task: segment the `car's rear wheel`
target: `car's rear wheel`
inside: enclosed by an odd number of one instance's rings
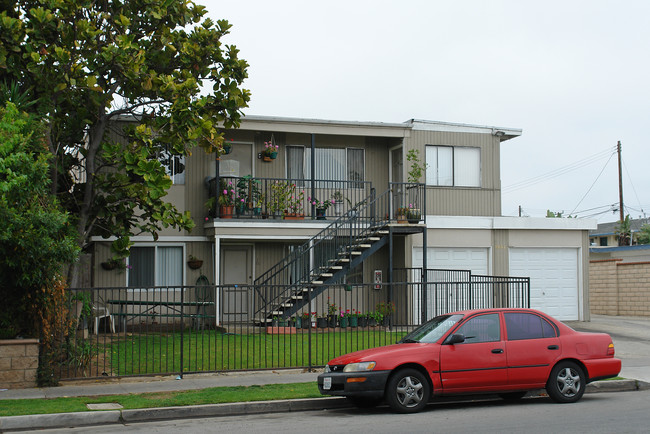
[[[389,379],[386,390],[386,400],[391,408],[398,413],[413,413],[422,410],[428,403],[431,393],[431,388],[424,374],[417,370],[408,368],[397,371]]]
[[[561,403],[572,403],[578,401],[584,393],[586,385],[586,380],[582,369],[576,363],[568,361],[564,361],[557,364],[552,370],[546,386],[547,394],[555,401]]]

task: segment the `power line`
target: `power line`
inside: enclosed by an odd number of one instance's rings
[[[582,202],[592,189],[602,174],[609,163],[609,162],[614,154],[611,154],[609,158],[592,184],[587,191],[583,196],[570,214],[572,214],[575,210]]]
[[[588,157],[565,166],[537,176],[511,184],[502,188],[502,193],[507,193],[531,186],[536,184],[565,174],[591,164],[608,156],[609,158],[616,153],[616,147],[610,148]]]

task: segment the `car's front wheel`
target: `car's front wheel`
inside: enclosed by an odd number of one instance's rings
[[[431,393],[431,388],[424,374],[417,370],[408,368],[397,371],[389,379],[386,390],[386,401],[393,410],[399,413],[413,413],[422,410],[428,403]]]
[[[561,403],[572,403],[578,401],[584,393],[586,385],[586,380],[582,369],[576,363],[568,361],[564,361],[557,364],[552,370],[546,386],[547,394],[555,401]]]

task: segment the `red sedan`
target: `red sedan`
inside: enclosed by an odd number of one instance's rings
[[[614,357],[614,345],[609,334],[578,332],[543,313],[532,309],[484,309],[451,313],[435,317],[404,337],[396,344],[347,354],[331,360],[317,380],[321,394],[345,396],[358,406],[376,405],[383,399],[397,412],[405,413],[421,411],[433,395],[453,395],[483,393],[496,393],[505,399],[519,399],[528,391],[543,388],[554,401],[562,403],[576,402],[582,397],[587,383],[617,375],[621,368],[621,360]]]

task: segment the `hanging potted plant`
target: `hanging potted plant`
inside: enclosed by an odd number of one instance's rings
[[[279,150],[279,146],[273,143],[273,140],[264,143],[264,150],[262,151],[263,161],[268,162],[270,162],[277,158],[277,155]]]
[[[224,152],[222,153],[226,155],[231,153],[232,152],[233,144],[233,139],[230,139],[230,143],[228,142],[224,142],[223,146]]]
[[[203,264],[203,260],[201,260],[197,258],[190,254],[187,263],[190,268],[195,270],[200,268]]]

